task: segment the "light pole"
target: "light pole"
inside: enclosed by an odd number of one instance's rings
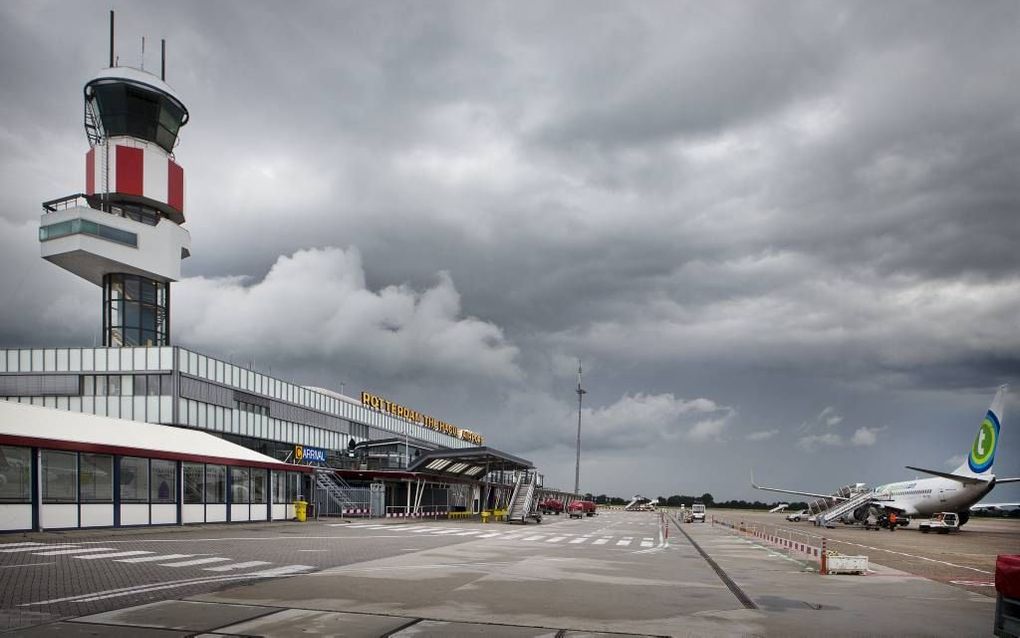
[[[575,481],[574,492],[575,495],[579,495],[579,478],[580,456],[581,434],[581,418],[582,396],[587,393],[582,387],[581,383],[582,369],[579,359],[578,372],[578,382],[576,392],[578,396],[578,421],[576,447]]]

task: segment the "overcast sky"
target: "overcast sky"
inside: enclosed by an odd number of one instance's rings
[[[187,176],[186,223],[194,244],[173,297],[173,342],[311,385],[371,391],[484,435],[488,444],[535,461],[551,485],[573,488],[577,360],[584,365],[582,490],[623,496],[687,494],[774,500],[747,485],[751,468],[760,482],[811,490],[912,478],[905,463],[949,471],[959,464],[999,383],[1020,382],[1020,3],[635,2],[105,3],[0,2],[0,346],[92,345],[100,333],[100,289],[38,258],[39,202],[82,191],[87,143],[82,126],[82,85],[107,62],[107,9],[117,9],[119,63],[139,65],[142,35],[147,37],[146,69],[158,70],[158,40],[168,39],[167,78],[192,113],[175,153]],[[1010,398],[995,469],[1000,476],[1020,476],[1020,401]],[[1002,486],[988,500],[1020,500],[1020,488]]]

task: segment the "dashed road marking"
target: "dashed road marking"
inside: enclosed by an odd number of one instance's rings
[[[108,552],[113,551],[113,548],[103,547],[97,548],[83,548],[67,549],[48,551],[33,552],[34,555],[43,556],[51,556],[62,555],[79,554],[97,552]]]
[[[217,562],[222,562],[231,560],[232,559],[219,557],[213,557],[211,558],[204,558],[172,563],[161,563],[160,566],[171,567],[185,567],[206,564]]]
[[[268,561],[247,561],[223,566],[203,568],[204,571],[217,572],[223,572],[262,566],[272,564]]]
[[[160,555],[126,559],[117,559],[113,562],[134,563],[154,562],[164,560],[169,560],[181,558],[189,558],[195,556],[195,554],[168,554],[164,555]]]
[[[66,544],[48,544],[50,545],[43,544],[41,545],[37,544],[33,546],[26,546],[9,549],[0,549],[0,553],[16,553],[34,551],[46,549],[56,549],[70,547]]]
[[[129,556],[150,555],[155,552],[138,550],[136,551],[125,551],[110,553],[105,553],[79,556],[75,556],[76,559],[81,560],[93,560],[124,557]]]

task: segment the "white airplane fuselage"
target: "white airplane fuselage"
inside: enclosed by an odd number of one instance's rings
[[[971,506],[977,503],[993,489],[995,482],[994,477],[985,482],[970,484],[962,484],[956,481],[939,477],[934,477],[886,484],[876,488],[875,504],[899,511],[908,516],[929,516],[935,513],[945,511],[959,512],[969,510]]]

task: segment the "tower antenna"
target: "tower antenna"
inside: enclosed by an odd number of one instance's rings
[[[110,9],[110,32],[109,55],[109,65],[111,68],[114,67],[115,62],[114,43],[114,23],[115,25],[114,11]]]
[[[576,392],[578,396],[578,422],[576,446],[575,484],[574,489],[574,495],[579,494],[579,478],[580,456],[581,432],[581,418],[582,398],[586,391],[582,387],[581,381],[582,377],[582,370],[580,360],[578,360],[578,382]]]
[[[161,38],[161,80],[165,82],[166,78],[166,40]]]

